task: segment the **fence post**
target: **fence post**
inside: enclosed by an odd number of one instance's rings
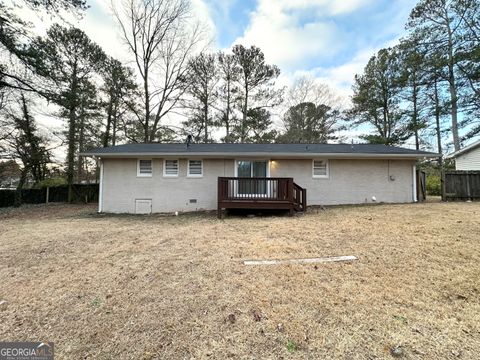
[[[46,204],[50,203],[49,202],[49,187],[47,187],[46,190]]]
[[[442,201],[446,201],[446,197],[445,178],[445,171],[446,170],[442,169],[441,174],[441,197]]]
[[[471,192],[470,179],[469,172],[467,172],[466,175],[467,192],[468,201],[469,200],[471,200]]]

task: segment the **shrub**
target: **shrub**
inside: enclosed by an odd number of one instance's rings
[[[34,187],[38,188],[55,187],[55,186],[66,185],[67,183],[65,178],[60,177],[56,177],[54,178],[49,178],[42,181],[35,185],[37,186]]]
[[[286,344],[287,351],[291,353],[292,353],[298,350],[298,347],[294,341],[290,340],[288,340]]]
[[[441,194],[441,177],[437,175],[427,175],[426,182],[426,190],[428,195],[440,196]]]

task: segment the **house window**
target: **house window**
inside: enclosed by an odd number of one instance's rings
[[[151,177],[152,175],[153,170],[152,165],[152,160],[150,159],[139,159],[137,163],[137,176],[142,177]]]
[[[328,164],[328,160],[313,160],[313,167],[312,165],[313,171],[313,177],[316,178],[328,178],[329,174]]]
[[[164,176],[169,177],[177,177],[179,172],[179,165],[178,160],[164,160]]]
[[[251,161],[253,160],[237,160],[236,162],[235,177],[246,178],[249,179],[239,179],[235,184],[235,194],[239,196],[248,195],[254,195],[265,196],[270,192],[269,185],[270,183],[266,180],[260,180],[254,181],[249,178],[266,178],[270,176],[269,171],[269,162],[265,160]]]
[[[241,177],[269,177],[269,172],[268,161],[260,161],[240,160],[236,160],[236,168],[235,172],[236,176]]]
[[[192,177],[202,177],[203,175],[203,161],[201,160],[189,160],[188,163],[188,171],[187,176]]]

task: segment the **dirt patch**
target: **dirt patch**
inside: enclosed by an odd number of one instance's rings
[[[95,214],[95,206],[50,205],[16,209],[0,212],[0,300],[8,301],[0,312],[0,340],[54,340],[58,358],[195,359],[255,358],[260,359],[299,358],[371,359],[390,358],[400,351],[402,357],[412,359],[460,358],[477,360],[480,343],[480,203],[431,203],[423,204],[333,208],[313,211],[301,217],[236,217],[219,220],[208,214],[172,217],[158,216],[103,216]],[[308,258],[348,254],[358,256],[358,262],[346,263],[246,267],[243,259],[269,259]]]

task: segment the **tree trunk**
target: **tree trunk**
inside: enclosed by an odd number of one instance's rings
[[[111,144],[113,146],[117,145],[116,144],[116,140],[117,126],[117,111],[119,110],[116,110],[113,117],[112,131]]]
[[[35,183],[37,183],[43,180],[43,176],[41,160],[42,160],[42,155],[37,142],[33,133],[33,129],[32,118],[29,113],[28,108],[27,101],[23,93],[21,94],[22,110],[24,123],[22,127],[26,137],[25,142],[31,147],[29,156],[22,160],[25,169],[29,169]]]
[[[225,117],[226,137],[226,141],[227,143],[230,142],[230,79],[227,79],[227,105]]]
[[[148,86],[148,67],[145,67],[144,72],[145,70],[144,81],[145,103],[145,113],[144,134],[144,142],[147,143],[149,142],[149,128],[150,106],[150,98]]]
[[[68,135],[67,164],[67,170],[66,174],[68,187],[68,202],[72,202],[72,188],[74,177],[75,138],[76,132],[76,120],[77,96],[78,98],[77,89],[77,65],[76,62],[73,66],[73,70],[71,78],[72,80],[70,88],[70,98],[71,96],[69,107]]]
[[[204,143],[207,143],[208,141],[208,101],[207,99],[204,105],[204,120],[205,124],[204,129]]]
[[[112,121],[113,97],[111,95],[110,98],[109,104],[107,110],[107,119],[106,128],[103,140],[103,147],[108,147],[110,134],[110,130]]]
[[[435,111],[436,128],[437,146],[437,150],[439,154],[438,163],[439,166],[442,170],[443,166],[442,143],[441,137],[440,108],[438,93],[437,80],[436,78],[434,81],[434,89]]]
[[[420,145],[418,123],[418,118],[417,101],[418,103],[417,96],[417,91],[418,91],[416,83],[414,83],[413,86],[413,116],[414,132],[415,138],[416,150],[420,150]]]
[[[78,147],[78,153],[82,153],[84,151],[85,131],[85,115],[83,109],[82,110],[79,119],[79,126]],[[78,156],[77,163],[77,181],[82,181],[83,179],[83,166],[84,162],[82,156]]]
[[[241,127],[240,142],[243,143],[245,142],[245,136],[246,138],[245,132],[245,128],[247,120],[248,99],[249,94],[248,87],[247,85],[245,88],[245,96],[243,109],[242,122]]]
[[[28,172],[28,168],[24,167],[21,172],[20,178],[15,192],[14,201],[14,207],[18,207],[22,205],[23,201],[22,196],[22,191],[26,181],[26,177]]]
[[[451,103],[451,113],[452,131],[454,147],[455,151],[460,150],[460,143],[458,127],[458,101],[456,85],[456,81],[454,69],[455,62],[453,54],[453,37],[451,29],[449,24],[447,22],[448,38],[448,76],[449,88]]]
[[[75,108],[71,108],[69,115],[69,124],[68,139],[67,162],[67,173],[68,195],[68,202],[72,202],[72,188],[74,176],[74,166],[75,144],[76,120],[75,112]]]

